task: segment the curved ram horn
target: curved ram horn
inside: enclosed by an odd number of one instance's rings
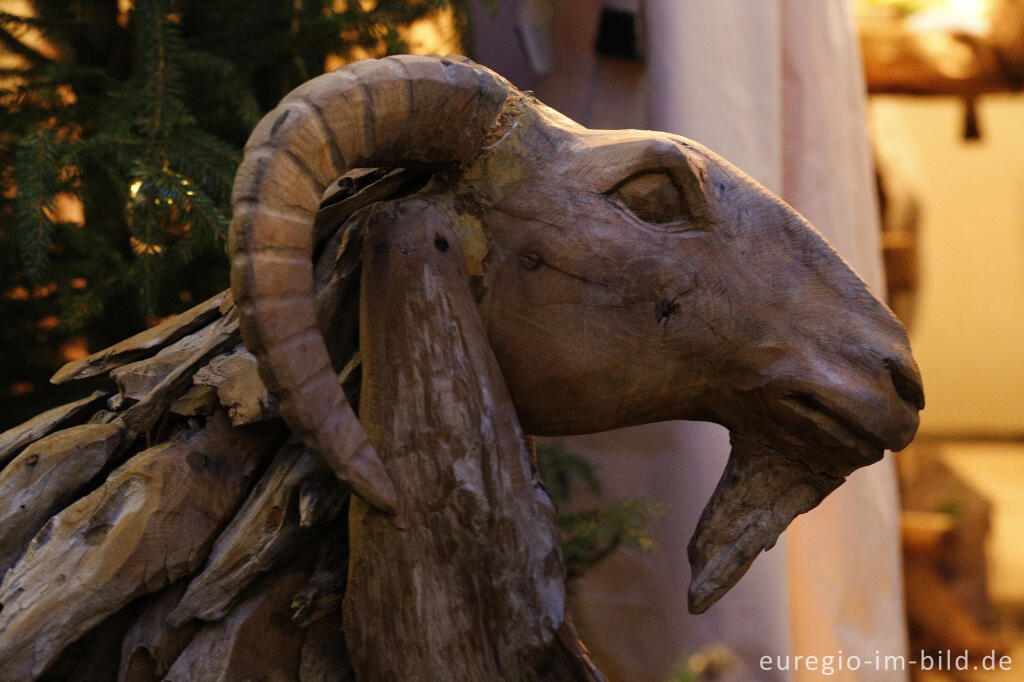
[[[289,426],[369,503],[389,511],[395,507],[397,493],[341,390],[316,319],[312,279],[313,221],[323,192],[330,183],[350,169],[363,166],[416,166],[465,161],[481,148],[513,88],[501,76],[468,61],[404,56],[360,62],[316,78],[293,91],[262,120],[249,138],[234,184],[229,246],[232,290],[239,307],[242,338],[257,358],[261,378],[280,400],[281,412]]]

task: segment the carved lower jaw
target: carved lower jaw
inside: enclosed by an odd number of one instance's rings
[[[757,442],[732,433],[732,448],[726,468],[698,523],[688,547],[692,575],[688,595],[689,611],[694,614],[703,613],[732,587],[744,574],[759,553],[772,547],[779,536],[796,516],[813,508],[843,482],[844,478],[813,471],[797,459],[761,442]]]

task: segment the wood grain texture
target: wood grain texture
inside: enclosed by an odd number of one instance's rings
[[[227,409],[230,420],[234,426],[242,426],[277,417],[277,398],[269,393],[259,378],[255,358],[241,343],[228,353],[216,357],[193,374],[192,381],[197,387],[206,386],[215,388],[219,403]]]
[[[23,553],[30,540],[50,517],[81,493],[83,487],[105,468],[122,442],[124,434],[124,426],[116,423],[86,424],[55,432],[33,443],[0,472],[0,574],[5,573]]]
[[[173,625],[180,625],[194,618],[210,621],[222,619],[247,587],[260,576],[288,563],[295,554],[315,538],[314,526],[333,521],[346,509],[348,489],[340,484],[322,461],[298,442],[289,442],[282,447],[230,523],[219,536],[201,573],[192,580],[178,605],[170,615],[168,622]]]
[[[395,517],[388,517],[353,499],[349,583],[344,604],[345,630],[357,678],[414,680],[589,679],[589,670],[558,647],[556,634],[565,619],[563,569],[553,507],[531,466],[512,405],[476,311],[457,238],[444,211],[428,200],[409,200],[378,209],[368,221],[362,281],[361,346],[364,368],[360,413],[367,431],[403,494]],[[402,656],[380,656],[381,651],[402,651]]]
[[[109,394],[101,391],[97,391],[84,398],[48,410],[27,421],[0,434],[0,469],[4,466],[24,448],[38,439],[73,420],[78,416],[95,408],[98,402]]]
[[[148,432],[174,401],[183,395],[190,387],[195,372],[223,351],[234,346],[238,341],[238,318],[236,309],[235,309],[215,321],[208,329],[201,333],[196,346],[183,353],[181,361],[168,370],[142,399],[124,411],[122,418],[128,428],[137,433]]]
[[[6,575],[0,588],[0,680],[17,681],[37,678],[67,645],[138,596],[153,592],[199,568],[219,530],[241,502],[251,476],[279,427],[273,424],[234,430],[223,415],[211,419],[206,428],[144,451],[113,472],[104,485],[50,519],[31,542],[25,554]]]

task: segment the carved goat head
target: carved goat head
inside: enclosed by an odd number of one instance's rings
[[[471,62],[423,57],[397,57],[360,63],[317,78],[294,91],[254,130],[236,180],[231,240],[233,290],[241,308],[243,338],[259,359],[261,375],[278,397],[288,424],[369,502],[392,509],[397,494],[348,406],[317,324],[312,292],[313,218],[326,187],[352,167],[367,166],[426,167],[435,177],[418,195],[449,215],[467,260],[484,325],[526,432],[547,435],[581,433],[670,419],[704,419],[730,428],[734,452],[691,541],[691,611],[704,611],[739,579],[759,552],[770,547],[794,517],[814,507],[855,469],[878,460],[885,448],[901,449],[913,438],[924,401],[919,376],[902,326],[815,230],[787,205],[716,154],[687,139],[653,131],[589,131],[518,91],[499,76]]]

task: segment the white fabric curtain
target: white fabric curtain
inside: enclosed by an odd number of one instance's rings
[[[526,16],[550,16],[551,71],[543,76],[531,72],[512,34],[519,7],[515,0],[502,0],[498,16],[476,13],[476,58],[537,92],[539,98],[588,126],[653,128],[678,133],[708,145],[779,194],[811,220],[876,291],[882,286],[878,221],[864,114],[863,85],[850,8],[845,0],[649,0],[643,1],[647,51],[645,64],[599,59],[593,51],[601,0],[518,0],[551,5]],[[655,525],[656,551],[646,555],[620,551],[583,578],[574,607],[596,660],[611,680],[662,682],[686,655],[723,643],[739,661],[728,680],[817,680],[821,672],[762,670],[761,656],[858,656],[873,663],[876,654],[896,656],[906,654],[895,479],[891,459],[858,472],[818,508],[797,520],[772,551],[763,554],[736,587],[705,614],[691,617],[685,609],[689,570],[685,546],[725,464],[728,448],[725,431],[714,425],[674,422],[569,439],[569,446],[595,462],[609,499],[654,498],[665,510]],[[845,670],[830,677],[837,680],[904,680],[905,671],[879,671],[866,665],[857,672]]]

